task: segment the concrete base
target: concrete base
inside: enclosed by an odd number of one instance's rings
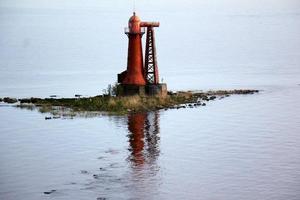
[[[130,85],[120,84],[119,86],[118,84],[117,91],[117,96],[131,96],[136,95],[145,96],[146,92],[145,87],[147,86]]]
[[[117,96],[129,96],[138,95],[143,96],[147,95],[152,96],[167,96],[167,85],[165,84],[154,84],[143,86],[131,85],[119,84],[117,90]]]
[[[146,94],[150,96],[167,96],[167,85],[165,84],[152,84],[150,85],[146,85]]]

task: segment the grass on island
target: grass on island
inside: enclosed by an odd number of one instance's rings
[[[37,98],[19,99],[20,107],[24,107],[28,105],[33,105],[39,107],[41,112],[50,112],[53,108],[58,107],[62,107],[68,109],[70,109],[75,112],[86,111],[98,111],[108,112],[114,114],[125,114],[131,112],[141,112],[148,111],[171,108],[177,107],[183,104],[187,104],[190,106],[205,105],[203,102],[213,100],[219,97],[223,98],[233,94],[252,94],[258,92],[258,90],[218,90],[220,91],[196,92],[189,91],[185,92],[179,92],[175,93],[169,92],[167,96],[164,97],[160,96],[127,96],[121,97],[106,95],[102,95],[93,97],[73,98],[44,98],[46,99]]]

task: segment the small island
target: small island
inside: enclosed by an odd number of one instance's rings
[[[130,113],[154,111],[164,109],[164,110],[206,106],[206,102],[218,99],[222,99],[230,96],[231,95],[242,95],[258,93],[259,90],[242,89],[240,90],[222,90],[201,92],[193,91],[188,91],[170,92],[170,90],[166,96],[142,96],[138,95],[130,96],[116,96],[108,94],[100,95],[92,97],[82,97],[78,95],[74,98],[58,98],[54,97],[46,98],[35,98],[35,97],[19,99],[10,98],[6,97],[0,100],[6,103],[17,103],[16,106],[23,108],[37,107],[43,112],[48,112],[54,114],[52,111],[57,110],[57,108],[68,109],[73,112],[105,112],[109,114],[122,115]]]

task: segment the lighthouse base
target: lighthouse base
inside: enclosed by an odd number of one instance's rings
[[[146,94],[146,90],[145,88],[146,86],[133,85],[121,84],[119,86],[118,84],[117,91],[117,96],[131,96],[136,95],[145,96]]]
[[[150,96],[167,96],[167,84],[148,84],[150,85],[146,85],[146,94]]]
[[[148,95],[149,96],[167,96],[167,85],[165,84],[150,84],[143,86],[135,85],[131,85],[119,84],[117,90],[117,96],[131,96],[135,95],[144,96]]]

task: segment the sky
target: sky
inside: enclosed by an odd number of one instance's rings
[[[300,7],[300,0],[190,0],[186,1],[178,0],[163,0],[165,1],[157,0],[135,0],[136,8],[139,9],[144,10],[148,9],[153,11],[163,9],[167,10],[172,9],[176,10],[179,8],[191,9],[195,8],[199,9],[200,7],[205,9],[209,9],[234,11],[251,11],[255,12],[255,10],[276,11],[284,11],[289,10],[292,8],[299,11]],[[71,9],[83,9],[87,8],[92,9],[117,9],[115,10],[130,8],[128,9],[132,9],[134,4],[134,0],[0,0],[0,7],[11,7],[34,8],[49,8],[64,9],[62,8]]]
[[[300,0],[191,0],[187,1],[177,0],[136,0],[136,11],[143,21],[158,21],[162,24],[156,31],[158,59],[161,76],[174,88],[184,87],[183,89],[194,87],[208,83],[214,83],[215,75],[221,71],[224,82],[220,81],[219,87],[233,82],[234,77],[239,76],[241,81],[247,78],[248,74],[282,72],[299,73],[300,55]],[[127,51],[127,36],[123,33],[133,10],[133,0],[0,0],[0,95],[2,86],[3,94],[15,93],[37,84],[43,86],[33,94],[50,93],[47,88],[55,90],[61,85],[72,87],[80,80],[87,85],[75,85],[83,90],[91,85],[105,85],[115,82],[116,74],[126,69]],[[179,70],[183,73],[197,72],[197,84],[191,85],[178,84],[176,75]],[[53,89],[51,85],[53,80],[52,75],[60,78]],[[42,74],[46,77],[41,78],[35,74]],[[92,88],[90,93],[96,93],[96,89]],[[20,88],[14,92],[11,88]],[[76,72],[79,77],[72,77]]]

